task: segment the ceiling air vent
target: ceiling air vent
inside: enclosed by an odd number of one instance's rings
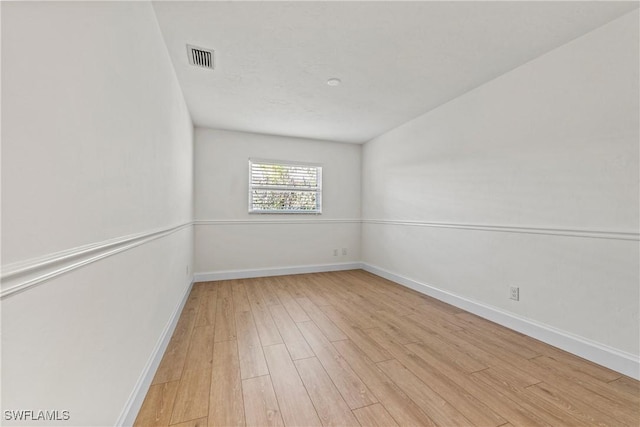
[[[190,64],[199,67],[210,69],[214,69],[214,57],[213,55],[214,51],[190,45],[187,45],[187,50]]]

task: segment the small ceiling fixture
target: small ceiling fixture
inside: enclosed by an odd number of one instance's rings
[[[341,84],[341,80],[337,78],[330,78],[327,82],[328,85],[331,86],[337,86]]]
[[[214,51],[212,50],[198,47],[187,44],[187,51],[188,55],[189,63],[194,66],[210,69],[214,69]]]

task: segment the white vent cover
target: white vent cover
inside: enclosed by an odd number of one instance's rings
[[[190,64],[199,67],[210,69],[214,69],[214,51],[190,45],[187,45],[187,49],[189,61]]]

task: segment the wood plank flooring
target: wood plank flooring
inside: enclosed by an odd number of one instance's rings
[[[640,382],[361,270],[350,271],[198,283],[194,286],[134,425],[139,426],[464,426],[640,426]]]

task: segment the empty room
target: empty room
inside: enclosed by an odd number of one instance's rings
[[[640,426],[640,17],[638,1],[412,1],[259,1],[1,1],[1,422],[5,426],[593,426]]]

